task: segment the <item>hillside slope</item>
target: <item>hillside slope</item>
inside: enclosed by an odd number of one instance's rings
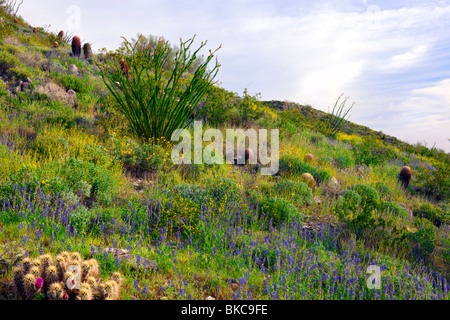
[[[449,299],[450,263],[449,154],[419,145],[414,146],[346,121],[334,138],[323,133],[330,115],[306,106],[274,101],[264,103],[246,93],[241,96],[218,87],[210,88],[193,117],[204,120],[204,128],[280,128],[279,171],[275,176],[260,175],[262,164],[191,164],[174,165],[171,159],[172,143],[144,143],[130,131],[126,116],[118,111],[114,99],[102,80],[97,62],[117,69],[110,52],[73,57],[69,35],[60,37],[0,11],[0,257],[0,299],[117,299],[168,300],[183,299],[325,299],[332,300],[349,299]],[[73,263],[83,269],[82,286],[79,290],[66,287],[64,272]],[[375,290],[366,284],[366,269],[371,266],[380,267],[382,289]],[[412,178],[398,179],[404,165],[412,168]]]

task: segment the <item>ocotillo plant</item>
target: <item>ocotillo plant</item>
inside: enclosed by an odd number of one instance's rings
[[[155,46],[144,45],[141,40],[142,36],[134,43],[124,40],[123,47],[113,55],[114,67],[105,64],[99,65],[104,83],[108,88],[115,100],[115,108],[124,115],[128,122],[131,129],[140,140],[146,142],[153,141],[154,143],[163,138],[167,141],[171,140],[172,133],[177,129],[184,129],[194,120],[189,118],[211,84],[218,71],[219,65],[217,61],[212,69],[208,71],[207,66],[213,58],[216,51],[211,51],[206,60],[199,64],[190,80],[182,77],[192,65],[199,62],[197,56],[207,42],[202,42],[199,48],[192,53],[190,50],[196,36],[186,41],[180,40],[180,45],[173,59],[173,67],[165,71],[169,57],[173,52],[168,42],[160,40]],[[129,77],[127,77],[119,62],[123,59],[129,65]]]
[[[331,112],[327,118],[322,122],[318,122],[318,130],[328,136],[332,138],[336,138],[337,133],[341,130],[348,118],[346,118],[350,110],[353,108],[354,104],[352,104],[346,111],[344,108],[347,101],[348,97],[344,98],[342,102],[338,105],[339,101],[343,95],[338,97],[338,98]]]

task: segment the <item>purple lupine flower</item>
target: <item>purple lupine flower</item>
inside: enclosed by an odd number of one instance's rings
[[[146,284],[143,289],[141,293],[146,297],[147,295],[148,288],[148,284]]]

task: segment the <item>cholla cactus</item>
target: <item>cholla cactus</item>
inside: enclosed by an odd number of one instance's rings
[[[100,277],[100,271],[97,261],[94,259],[83,261],[81,255],[77,252],[63,252],[54,258],[50,255],[43,255],[36,259],[25,258],[20,266],[13,269],[13,285],[17,296],[23,299],[30,300],[34,299],[37,293],[44,294],[49,300],[114,300],[119,299],[122,282],[122,276],[116,272],[111,275],[111,279],[104,283]]]

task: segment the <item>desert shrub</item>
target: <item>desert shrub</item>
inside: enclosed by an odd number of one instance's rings
[[[183,184],[179,184],[174,187],[174,191],[178,193],[183,199],[187,199],[191,200],[195,203],[199,204],[204,203],[204,202],[206,198],[206,193],[201,187],[185,183]]]
[[[28,78],[32,78],[33,74],[32,73],[28,68],[21,66],[20,67],[16,67],[8,69],[7,72],[8,77],[16,81],[22,80],[23,81],[27,79]]]
[[[413,215],[417,217],[424,218],[428,220],[437,226],[448,223],[450,220],[450,215],[440,208],[428,202],[424,203],[422,203],[418,209],[413,210]]]
[[[11,53],[5,50],[1,49],[1,46],[0,48],[0,71],[2,74],[6,73],[8,69],[14,68],[21,65],[20,61]]]
[[[71,89],[78,93],[85,93],[87,92],[87,88],[86,84],[84,80],[74,75],[63,74],[55,73],[53,71],[52,76],[54,77],[58,84],[59,84],[67,90]]]
[[[180,174],[177,170],[171,170],[168,172],[164,172],[159,174],[158,176],[158,180],[160,185],[166,187],[177,185],[182,183],[182,178]]]
[[[297,182],[289,180],[282,180],[276,183],[273,188],[273,191],[277,196],[282,197],[290,201],[294,204],[300,206],[304,204],[308,204],[312,203],[313,199],[313,194],[311,188],[309,188],[307,184],[303,182]]]
[[[90,196],[92,199],[96,199],[105,204],[109,202],[111,197],[116,191],[118,185],[116,180],[108,169],[79,159],[69,158],[57,165],[50,163],[47,168],[39,172],[38,176],[42,176],[42,180],[44,180],[46,175],[53,176],[47,180],[50,181],[43,186],[43,191],[52,193],[66,191],[70,191],[77,192],[80,186],[78,182],[83,181],[92,186],[90,192]]]
[[[352,190],[347,190],[343,192],[341,196],[339,196],[336,208],[337,214],[342,217],[347,217],[355,214],[357,211],[361,203],[362,199],[362,198],[356,191]]]
[[[85,206],[81,205],[74,210],[75,211],[70,212],[69,217],[69,221],[70,225],[74,228],[78,234],[81,234],[86,233],[93,220],[97,219],[97,215],[94,211],[88,210]]]
[[[380,201],[380,197],[377,191],[377,190],[372,187],[367,185],[357,184],[352,187],[352,190],[357,192],[361,197],[361,206],[364,211],[370,211],[376,209],[378,206]]]
[[[3,96],[7,95],[8,94],[7,87],[6,83],[0,78],[0,97]]]
[[[353,150],[356,163],[361,165],[372,166],[384,163],[389,160],[394,160],[398,157],[396,153],[391,146],[387,145],[374,136],[367,136],[363,138],[363,143],[357,145]]]
[[[233,120],[236,123],[243,123],[244,125],[250,123],[259,119],[265,114],[269,114],[272,118],[275,117],[272,111],[263,104],[260,100],[260,94],[253,95],[249,95],[246,88],[243,93],[243,96],[239,98],[235,105],[237,113]]]
[[[436,243],[436,229],[431,222],[427,221],[429,220],[418,218],[415,223],[418,229],[416,232],[408,233],[407,237],[411,246],[411,250],[412,258],[416,260],[420,260],[426,263],[430,261],[432,255],[435,249]]]
[[[339,156],[335,158],[335,161],[338,168],[343,169],[348,168],[354,166],[354,162],[352,158],[348,156]]]
[[[381,182],[378,182],[373,185],[374,187],[382,197],[389,197],[392,195],[392,191],[391,190],[388,186]]]
[[[379,208],[380,211],[389,214],[393,214],[399,217],[405,218],[409,218],[408,212],[397,203],[388,201],[384,201],[380,203]]]
[[[435,165],[435,169],[431,170],[426,167],[422,167],[417,173],[417,179],[422,185],[425,194],[439,201],[444,201],[449,199],[450,191],[450,162],[447,158],[447,162],[437,162]]]
[[[285,155],[280,158],[279,167],[282,172],[289,174],[296,175],[300,175],[304,173],[310,173],[314,178],[318,182],[323,182],[331,180],[331,175],[326,171],[315,167],[303,161],[299,158],[294,156]]]
[[[122,161],[125,166],[131,169],[131,168],[143,171],[152,170],[159,170],[165,161],[165,151],[159,145],[145,144],[140,144],[132,140],[115,140],[113,148],[113,154],[118,160]]]
[[[239,200],[240,196],[241,190],[237,182],[229,178],[220,177],[210,180],[209,186],[206,191],[208,197],[218,202],[226,200],[228,202],[234,202]]]
[[[268,218],[271,219],[274,225],[278,225],[282,223],[288,219],[296,218],[300,221],[302,220],[303,216],[291,202],[283,198],[274,197],[270,197],[263,200],[260,206],[260,212],[268,213]]]
[[[230,116],[230,111],[234,105],[234,101],[235,97],[233,92],[226,91],[226,90],[215,86],[211,86],[206,95],[204,104],[199,110],[197,115],[202,117],[209,123],[214,126],[220,125],[226,122]]]

